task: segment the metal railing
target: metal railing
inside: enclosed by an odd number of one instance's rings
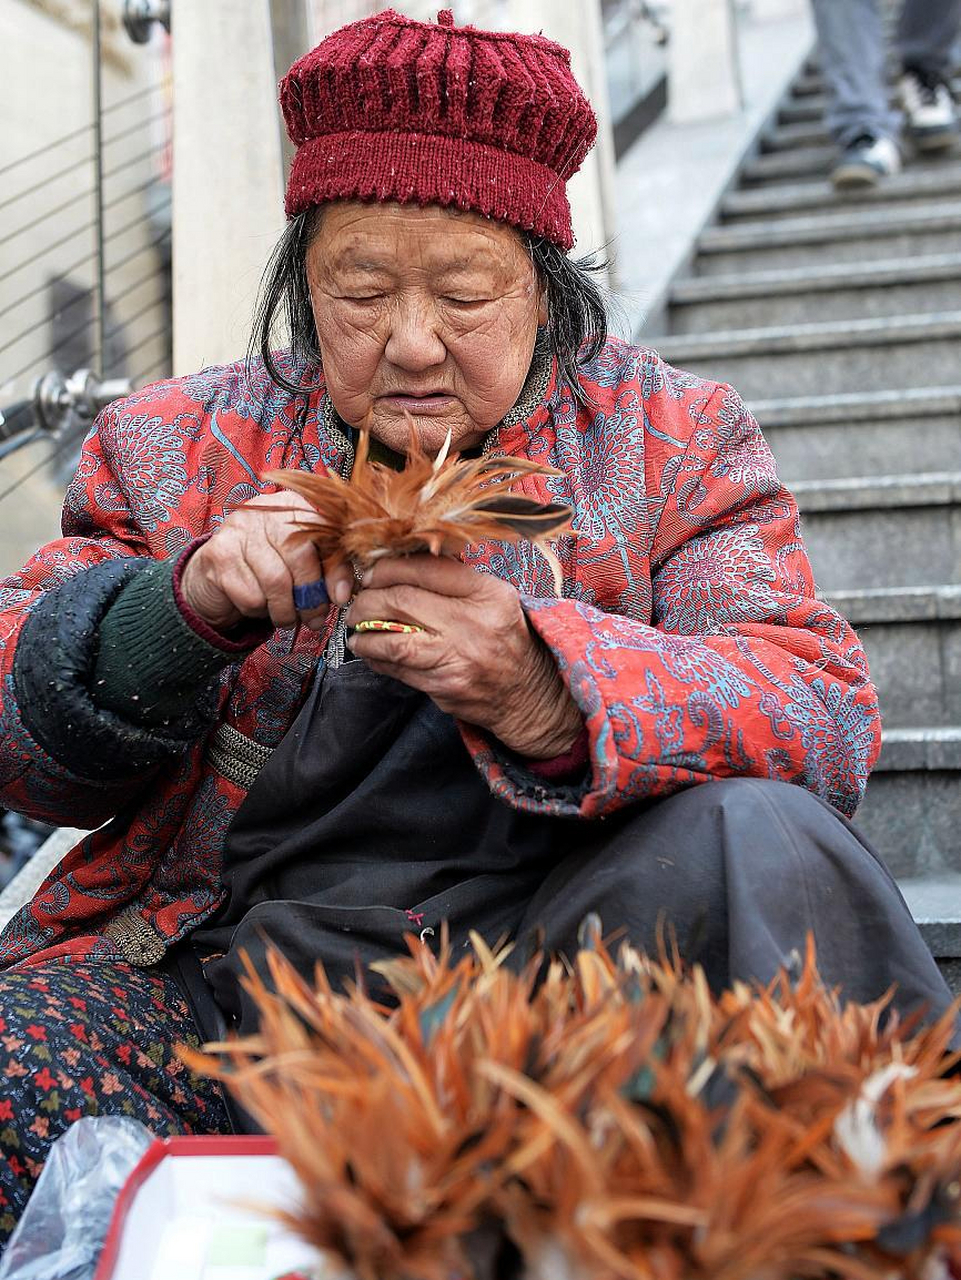
[[[82,111],[66,100],[41,118],[35,134],[7,132],[0,163],[0,458],[28,444],[47,440],[50,446],[27,472],[0,492],[0,501],[45,466],[58,481],[88,420],[88,410],[109,391],[116,395],[169,373],[171,338],[170,235],[170,95],[162,48],[137,49],[112,16],[102,17],[100,0],[92,0],[88,44],[79,32],[68,39],[77,58],[87,59],[86,69],[71,66],[71,84],[84,77],[90,85]],[[82,122],[43,143],[45,121],[69,117],[70,105]],[[144,10],[140,30],[146,35],[150,4],[132,0]],[[25,9],[23,23],[37,20]]]
[[[0,460],[19,449],[41,440],[51,441],[55,448],[77,441],[87,431],[101,409],[114,400],[130,394],[133,385],[127,378],[101,379],[89,369],[79,369],[67,378],[56,370],[50,370],[37,380],[30,398],[0,404]]]

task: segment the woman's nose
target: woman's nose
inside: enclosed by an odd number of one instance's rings
[[[422,370],[443,363],[447,353],[436,308],[429,300],[422,298],[398,298],[391,310],[391,324],[384,355],[394,366],[412,371]]]

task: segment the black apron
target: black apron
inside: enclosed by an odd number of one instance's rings
[[[320,672],[300,713],[256,779],[227,832],[223,874],[229,897],[215,919],[196,930],[189,941],[228,1024],[246,1033],[256,1029],[255,1009],[239,984],[244,951],[262,973],[267,941],[278,948],[309,978],[319,958],[336,988],[374,961],[405,951],[405,932],[438,938],[446,921],[456,955],[474,929],[490,943],[514,934],[530,899],[549,871],[569,853],[582,821],[519,812],[493,796],[472,761],[453,720],[423,694],[371,670],[360,660],[350,660]],[[203,1025],[205,1035],[218,1029]]]
[[[798,786],[747,777],[706,782],[649,803],[631,805],[601,822],[519,813],[491,795],[462,742],[454,721],[424,696],[352,660],[319,675],[298,718],[256,780],[227,834],[224,876],[230,896],[219,915],[176,950],[188,956],[179,973],[203,1035],[218,1039],[230,1025],[245,1033],[257,1029],[256,1011],[240,985],[242,949],[264,974],[266,941],[275,943],[308,979],[321,959],[335,988],[376,960],[404,952],[404,933],[438,934],[447,921],[456,957],[473,928],[491,944],[504,935],[516,939],[515,964],[535,950],[571,955],[577,948],[580,925],[589,912],[641,950],[654,951],[672,935],[686,959],[700,963],[716,993],[736,981],[765,983],[796,965],[810,933],[815,939],[822,978],[850,999],[869,1002],[894,986],[893,1007],[905,1015],[922,1006],[934,1017],[950,1006],[951,996],[887,868],[856,830],[825,803]]]

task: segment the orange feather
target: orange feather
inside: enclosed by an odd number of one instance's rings
[[[305,521],[294,537],[314,543],[322,559],[337,557],[365,569],[382,557],[428,551],[434,555],[458,555],[471,543],[491,538],[514,542],[526,539],[541,545],[559,587],[559,567],[545,539],[570,528],[571,509],[560,503],[542,503],[511,491],[520,476],[561,474],[550,468],[523,458],[485,456],[466,460],[449,453],[450,439],[433,460],[422,449],[415,423],[409,416],[410,444],[404,468],[400,472],[369,458],[369,433],[362,429],[349,481],[330,471],[320,474],[290,469],[267,472],[265,478],[308,499],[317,516]]]
[[[519,1249],[527,1280],[757,1280],[834,1277],[844,1280],[928,1280],[961,1275],[961,1080],[946,1073],[959,1061],[947,1053],[954,1013],[922,1031],[883,1017],[885,1002],[844,1006],[820,984],[811,947],[801,973],[756,990],[741,983],[715,1000],[700,969],[686,970],[675,957],[656,962],[623,945],[615,958],[596,938],[567,965],[535,959],[518,973],[504,965],[510,948],[491,950],[477,937],[473,953],[454,961],[445,935],[437,955],[410,937],[410,955],[375,966],[394,993],[390,1006],[372,1000],[361,986],[336,994],[319,966],[313,988],[276,953],[269,956],[271,988],[248,966],[246,984],[262,1015],[259,1035],[181,1054],[191,1066],[219,1078],[278,1141],[305,1189],[303,1208],[285,1215],[293,1227],[360,1280],[488,1280]]]

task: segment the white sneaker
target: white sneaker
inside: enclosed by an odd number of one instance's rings
[[[937,74],[911,68],[905,70],[899,81],[899,94],[905,115],[908,134],[920,150],[940,150],[951,146],[957,134],[958,122],[955,106],[948,84]]]
[[[831,175],[835,187],[842,190],[873,187],[883,178],[899,173],[901,166],[900,154],[896,143],[889,137],[863,134],[853,140],[844,150]]]

